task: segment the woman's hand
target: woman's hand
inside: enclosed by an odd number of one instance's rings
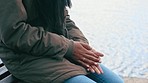
[[[88,67],[90,68],[87,68],[87,70],[93,72],[91,73],[97,72],[95,73],[102,74],[103,72],[103,71],[99,64],[100,62],[101,64],[101,58],[99,58],[99,63],[97,65],[92,65]],[[103,54],[98,52],[93,49],[92,48],[92,52],[93,52],[97,55],[101,57],[105,56]]]
[[[90,50],[93,49],[87,44],[79,42],[74,42],[74,54],[73,58],[77,61],[79,62],[83,62],[89,65],[96,65],[99,61],[99,56],[94,53],[92,53],[94,52]]]
[[[91,48],[88,44],[83,43],[79,42],[74,42],[74,54],[73,59],[77,62],[79,63],[88,70],[92,72],[95,72],[99,74],[104,72],[102,71],[101,67],[97,64],[100,62],[101,62],[101,58],[99,58],[103,56],[104,55],[100,53]]]
[[[91,65],[88,69],[87,67],[87,71],[89,71],[93,73],[97,72],[95,73],[100,74],[104,73],[103,72],[103,71],[99,64],[97,66],[95,65]]]

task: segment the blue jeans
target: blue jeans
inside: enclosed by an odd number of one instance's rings
[[[102,69],[103,69],[104,73],[99,75],[96,73],[91,73],[85,76],[86,75],[81,75],[75,76],[65,81],[64,83],[124,83],[121,77],[120,77],[107,68],[101,64],[100,65]]]

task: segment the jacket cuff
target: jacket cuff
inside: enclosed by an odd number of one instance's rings
[[[73,40],[70,40],[69,47],[64,57],[69,60],[72,60],[73,54],[74,43]]]

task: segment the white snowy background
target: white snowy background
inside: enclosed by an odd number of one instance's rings
[[[148,0],[72,0],[73,4],[73,7],[69,10],[70,12],[71,17],[82,31],[88,39],[90,43],[90,45],[98,51],[103,52],[105,56],[106,57],[102,58],[103,64],[112,70],[116,73],[117,73],[121,76],[126,77],[133,77],[144,78],[148,79]]]

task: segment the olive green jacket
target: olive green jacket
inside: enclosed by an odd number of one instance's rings
[[[65,23],[66,31],[68,38],[63,35],[58,35],[54,33],[49,32],[44,29],[44,27],[32,24],[31,25],[31,21],[37,22],[35,20],[38,16],[34,8],[35,8],[32,4],[32,0],[0,0],[0,57],[10,72],[17,78],[21,80],[21,82],[28,83],[61,83],[65,80],[73,76],[81,74],[85,74],[87,73],[84,68],[78,65],[72,63],[66,58],[73,56],[73,41],[76,41],[87,42],[86,38],[84,36],[80,30],[75,26],[74,22],[70,19],[68,15],[67,15]]]

